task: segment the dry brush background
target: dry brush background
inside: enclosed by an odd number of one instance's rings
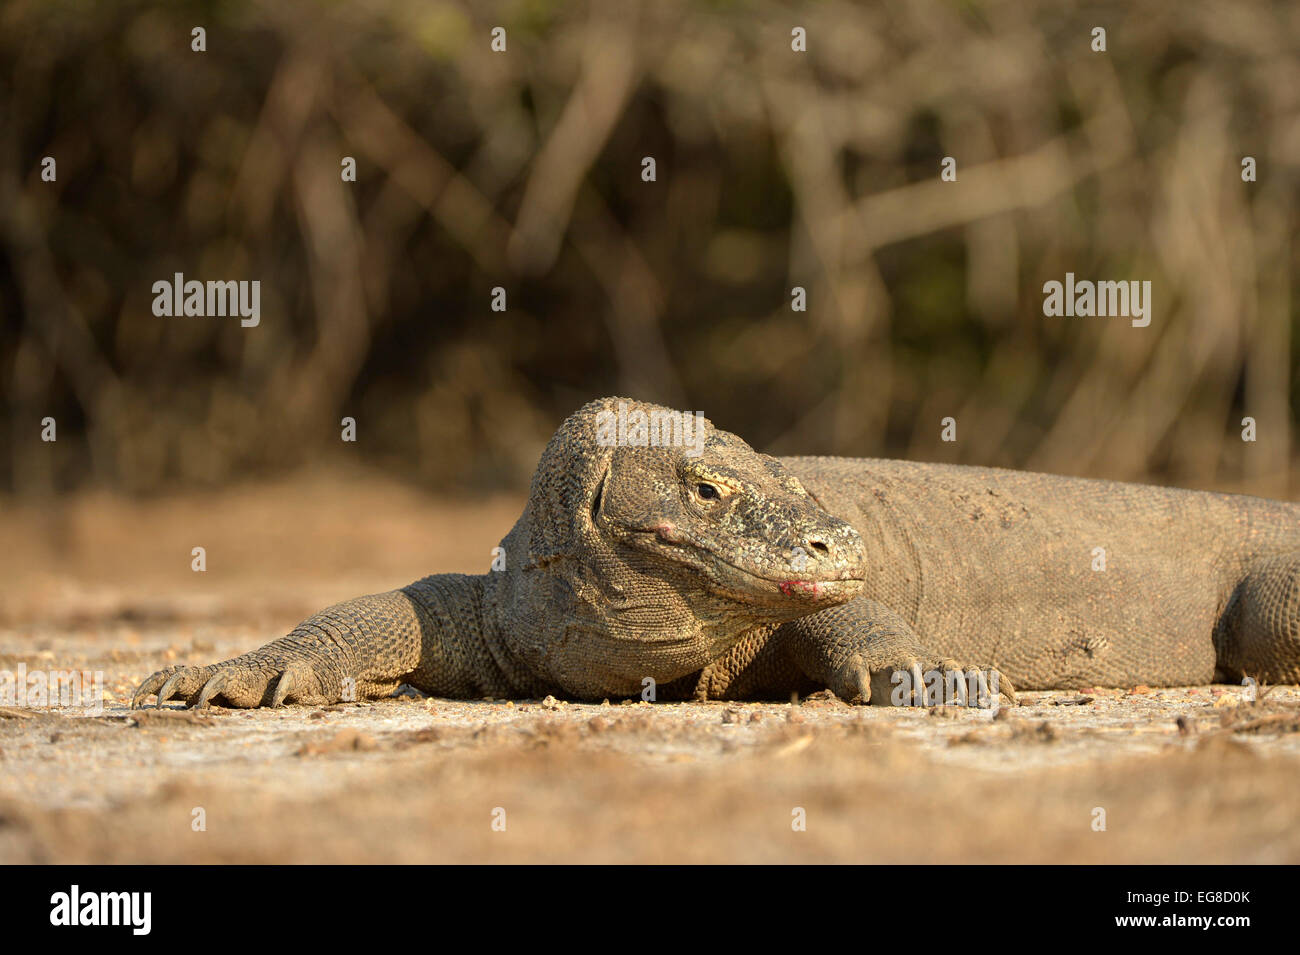
[[[587,398],[617,392],[701,410],[766,451],[906,456],[1288,494],[1294,464],[1296,212],[1300,133],[1300,7],[1288,2],[1091,3],[917,0],[905,3],[625,2],[92,2],[14,0],[0,9],[0,425],[2,486],[25,498],[91,485],[137,492],[210,487],[349,457],[432,489],[521,488],[554,424]],[[1045,319],[1041,284],[1070,270],[1080,278],[1152,281],[1155,319],[1143,330],[1122,319]],[[189,278],[261,280],[262,323],[153,316],[150,285],[179,271]],[[339,442],[341,416],[358,418],[358,444]],[[957,417],[958,443],[939,442],[939,418]],[[43,416],[59,420],[57,444],[38,440]],[[357,157],[358,182],[340,182],[341,157]],[[1258,419],[1259,442],[1240,441],[1240,418]],[[941,157],[958,159],[958,182],[939,181]],[[489,50],[491,27],[507,28],[508,52]],[[807,29],[808,53],[791,52],[791,27]],[[40,181],[44,155],[57,157],[58,182]],[[492,287],[507,289],[508,312],[489,310]],[[641,157],[656,157],[658,182],[641,181]],[[808,289],[808,312],[790,310],[794,285]],[[1107,28],[1108,52],[1090,50],[1092,27]],[[207,53],[190,51],[192,27],[207,29]],[[1239,162],[1258,160],[1258,182],[1242,183]]]

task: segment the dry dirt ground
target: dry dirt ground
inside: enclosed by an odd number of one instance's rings
[[[429,572],[482,570],[518,511],[518,499],[449,501],[359,475],[316,477],[149,502],[90,494],[43,507],[0,505],[0,670],[87,669],[104,672],[103,710],[13,707],[0,711],[0,862],[1138,862],[1300,862],[1300,689],[1278,686],[1252,704],[1240,687],[1037,693],[1000,712],[852,708],[830,698],[775,704],[578,704],[549,701],[448,701],[410,696],[370,703],[254,711],[126,710],[125,700],[142,677],[171,662],[208,662],[251,649],[334,600],[398,586]],[[190,570],[195,546],[207,548],[207,572]]]

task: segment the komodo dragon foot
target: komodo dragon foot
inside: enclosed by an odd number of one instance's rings
[[[927,650],[908,624],[889,608],[873,600],[861,599],[789,622],[778,630],[778,638],[785,643],[787,651],[807,674],[822,681],[840,698],[851,703],[912,706],[956,705],[978,707],[995,707],[1000,699],[1016,706],[1017,696],[1012,681],[994,665],[972,666]]]
[[[158,707],[176,698],[193,707],[203,707],[215,700],[239,709],[292,703],[315,705],[366,699],[389,694],[416,668],[422,651],[421,634],[429,628],[427,607],[419,601],[428,583],[424,580],[401,590],[349,600],[317,613],[286,635],[250,653],[207,666],[173,666],[154,673],[140,685],[131,702],[134,709],[155,693]]]
[[[204,708],[218,694],[227,705],[237,708],[248,708],[260,706],[280,706],[287,702],[322,705],[339,700],[341,695],[323,693],[322,678],[304,661],[247,660],[237,659],[209,666],[174,666],[158,671],[145,680],[135,693],[131,703],[132,708],[139,708],[148,696],[157,693],[157,707],[176,698],[195,708]]]

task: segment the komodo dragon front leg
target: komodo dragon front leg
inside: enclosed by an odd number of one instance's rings
[[[208,666],[177,666],[162,670],[147,678],[134,695],[133,708],[156,692],[158,706],[175,698],[199,708],[216,699],[236,709],[297,703],[319,705],[388,695],[404,681],[430,694],[452,697],[508,695],[512,686],[495,663],[484,638],[480,578],[461,575],[437,575],[390,592],[351,599],[328,608],[307,619],[287,635],[241,656]]]
[[[1017,698],[1013,684],[997,667],[964,663],[931,652],[903,618],[879,601],[860,598],[751,635],[691,680],[692,695],[700,699],[748,699],[825,688],[849,703],[932,705],[950,702],[971,706],[990,705],[1000,698],[1015,705]],[[972,674],[982,679],[988,696],[979,699],[979,682],[971,683]]]
[[[899,615],[877,601],[862,598],[789,622],[777,630],[773,638],[784,643],[791,658],[807,676],[831,689],[838,697],[852,703],[931,705],[948,702],[974,706],[992,704],[1000,697],[1015,705],[1017,698],[1012,682],[995,667],[961,662],[934,654]],[[979,699],[981,678],[988,699]]]

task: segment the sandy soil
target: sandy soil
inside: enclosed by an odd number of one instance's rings
[[[1239,686],[1024,694],[1023,706],[990,712],[850,707],[825,697],[780,704],[578,704],[549,701],[447,701],[409,696],[370,703],[260,711],[126,710],[127,695],[146,674],[171,662],[207,662],[252,648],[333,600],[401,585],[427,572],[481,570],[518,511],[519,500],[441,501],[361,475],[314,477],[147,503],[91,494],[45,508],[0,506],[5,545],[0,555],[0,669],[90,669],[104,673],[103,710],[18,707],[0,710],[0,862],[837,861],[1300,862],[1300,688],[1277,687],[1250,703]],[[207,572],[190,570],[195,545],[207,548]]]

